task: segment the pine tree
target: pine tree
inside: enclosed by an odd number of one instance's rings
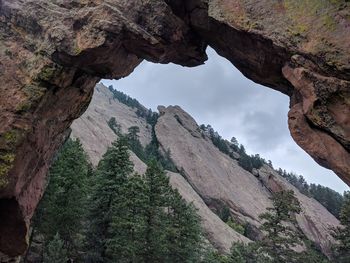
[[[35,220],[35,227],[44,237],[46,242],[53,239],[57,232],[60,236],[69,252],[69,256],[73,258],[77,256],[78,251],[81,247],[81,235],[83,227],[83,221],[86,208],[86,202],[87,194],[86,190],[88,166],[87,157],[82,148],[80,142],[69,139],[63,146],[51,168],[49,175],[50,181],[42,201],[40,204],[38,213]]]
[[[197,262],[201,245],[201,231],[198,217],[193,207],[185,202],[178,193],[171,188],[169,180],[162,167],[155,161],[151,161],[144,176],[132,175],[132,165],[129,159],[126,138],[122,137],[107,150],[96,171],[94,192],[90,201],[91,209],[88,220],[89,224],[87,236],[87,262],[143,262],[147,263],[168,262]]]
[[[259,217],[264,220],[264,222],[260,229],[266,233],[265,239],[261,244],[263,249],[274,261],[272,262],[298,262],[298,254],[292,249],[297,245],[302,243],[293,227],[295,223],[295,215],[301,212],[300,204],[294,195],[294,193],[291,189],[290,191],[282,191],[274,193],[272,198],[273,207],[268,209],[269,212],[264,213]]]
[[[90,209],[88,217],[89,226],[86,234],[87,252],[87,257],[86,261],[91,262],[104,262],[106,255],[106,241],[109,240],[109,228],[112,221],[112,208],[114,203],[125,193],[124,188],[128,181],[128,176],[133,172],[133,165],[129,159],[127,141],[123,136],[110,146],[104,155],[97,168],[93,183],[95,184],[90,202]]]
[[[120,135],[121,131],[121,125],[117,123],[115,117],[111,117],[109,121],[107,123],[108,125],[113,131],[116,135]]]
[[[48,244],[45,250],[43,259],[43,263],[66,263],[68,259],[67,255],[67,251],[64,247],[64,243],[61,239],[58,232]]]
[[[169,179],[160,165],[153,159],[149,164],[146,172],[144,176],[147,189],[147,201],[146,218],[147,226],[145,236],[146,248],[144,257],[146,263],[157,262],[165,262],[168,250],[166,239],[167,217],[164,210],[169,205],[169,196],[171,189],[169,185]]]
[[[169,253],[167,262],[181,263],[192,262],[198,262],[198,258],[200,257],[201,247],[202,240],[201,235],[200,219],[196,213],[195,209],[192,205],[185,202],[180,195],[177,190],[172,190],[171,192],[169,208],[167,213],[169,222],[169,225],[167,231],[167,240]]]
[[[128,181],[120,193],[113,202],[112,207],[112,221],[109,228],[109,238],[106,244],[107,249],[106,253],[111,262],[143,262],[143,256],[145,249],[145,247],[146,213],[145,215],[147,196],[146,189],[144,180],[138,175],[133,175],[128,178]]]
[[[335,250],[335,254],[336,262],[341,263],[345,263],[350,262],[350,191],[346,191],[348,192],[344,192],[344,199],[342,207],[340,214],[340,222],[342,226],[335,229],[334,233],[334,237],[339,241],[338,245],[336,245]]]
[[[145,153],[142,145],[139,139],[139,135],[140,130],[138,126],[131,126],[128,130],[127,139],[128,137],[129,146],[132,151],[142,160],[144,161],[146,160],[145,155]]]

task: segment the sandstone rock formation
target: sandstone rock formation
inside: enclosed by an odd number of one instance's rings
[[[237,162],[216,148],[206,134],[201,132],[194,119],[178,106],[170,106],[166,107],[159,107],[160,116],[155,127],[156,136],[163,151],[170,151],[172,159],[176,166],[185,176],[190,184],[208,205],[215,207],[224,204],[230,208],[232,214],[241,222],[249,225],[256,230],[261,224],[260,214],[265,212],[267,208],[272,206],[270,198],[272,192],[291,189],[295,192],[303,211],[297,218],[299,227],[306,236],[322,249],[324,254],[329,255],[331,246],[334,241],[331,235],[331,227],[338,226],[338,220],[331,214],[317,201],[302,194],[272,169],[266,165],[259,169],[256,176],[239,166]],[[250,238],[255,238],[255,231]]]
[[[90,104],[90,105],[84,114],[71,125],[72,133],[72,138],[79,138],[84,146],[84,148],[88,155],[92,164],[96,166],[101,158],[113,141],[115,141],[118,137],[112,130],[107,123],[112,117],[116,118],[116,122],[120,126],[122,134],[127,134],[130,127],[135,126],[139,127],[140,131],[138,135],[142,145],[145,146],[151,142],[152,133],[150,125],[142,118],[140,118],[136,115],[135,110],[113,99],[113,95],[106,87],[101,84],[97,84],[95,88],[94,95]]]
[[[172,62],[186,66],[197,66],[206,59],[205,48],[209,44],[221,55],[230,60],[247,77],[257,82],[285,93],[291,97],[291,110],[289,116],[289,124],[293,139],[318,162],[338,174],[346,183],[350,184],[349,108],[350,72],[350,3],[345,1],[301,0],[263,1],[245,0],[82,0],[0,0],[0,77],[1,85],[0,116],[0,221],[7,222],[6,227],[0,226],[0,251],[12,256],[22,254],[26,248],[26,228],[44,190],[45,178],[52,157],[66,137],[66,132],[72,121],[83,113],[91,98],[93,87],[100,78],[118,78],[129,75],[143,59],[160,63]],[[13,237],[11,242],[4,237],[7,232]]]
[[[107,124],[109,118],[114,117],[121,126],[122,134],[126,134],[129,127],[137,125],[140,129],[140,139],[144,146],[150,142],[151,131],[149,126],[143,118],[137,117],[135,110],[113,99],[113,95],[107,88],[100,84],[97,84],[90,106],[80,118],[74,121],[71,127],[72,131],[71,136],[80,140],[93,165],[96,165],[111,143],[118,138]],[[185,200],[193,203],[196,208],[201,219],[203,228],[207,239],[214,247],[222,251],[228,252],[231,246],[232,242],[248,242],[249,240],[232,229],[219,218],[216,214],[211,211],[202,199],[181,175],[173,172],[167,172],[170,178],[171,185],[176,188]],[[130,158],[134,165],[134,171],[140,174],[145,174],[147,167],[132,151]]]
[[[306,237],[320,247],[326,255],[330,255],[330,247],[334,241],[330,234],[330,228],[339,224],[338,220],[321,205],[317,201],[302,194],[294,187],[267,165],[255,171],[254,175],[241,168],[236,161],[219,151],[213,144],[206,134],[201,131],[193,118],[179,107],[175,106],[164,107],[160,105],[159,109],[160,115],[155,128],[155,134],[163,152],[170,150],[171,158],[178,169],[186,178],[177,173],[168,172],[172,186],[178,189],[183,198],[189,202],[193,202],[202,220],[202,225],[208,240],[213,246],[223,251],[228,251],[233,241],[241,241],[245,242],[249,240],[228,227],[213,211],[225,205],[229,207],[231,213],[238,222],[249,225],[250,233],[246,233],[252,239],[260,238],[261,234],[258,228],[262,222],[258,216],[272,206],[270,199],[271,193],[285,189],[292,189],[301,203],[303,211],[297,218],[299,227]],[[122,124],[122,129],[125,134],[128,127],[140,125],[140,138],[149,138],[150,130],[144,119],[135,114],[136,109],[132,109],[116,100],[107,88],[100,84],[96,88],[91,104],[85,113],[72,124],[72,137],[79,138],[92,161],[96,164],[113,140],[117,138],[108,125],[107,120],[111,117],[115,117],[118,123]],[[142,175],[146,170],[146,165],[131,151],[131,159],[135,166],[133,170]]]

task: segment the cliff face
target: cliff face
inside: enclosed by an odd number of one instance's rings
[[[264,213],[268,207],[273,207],[270,198],[272,192],[289,189],[293,190],[301,204],[303,211],[297,218],[300,229],[307,237],[318,245],[326,255],[330,255],[330,247],[334,241],[331,235],[331,226],[337,226],[340,222],[315,200],[302,194],[271,168],[266,165],[259,169],[256,175],[248,172],[238,165],[237,161],[222,153],[212,143],[205,133],[201,133],[200,129],[192,117],[190,116],[178,106],[170,106],[166,107],[158,107],[160,115],[156,125],[156,136],[163,151],[170,151],[171,157],[177,168],[182,171],[188,181],[203,199],[209,204],[215,205],[226,204],[239,221],[249,224],[254,230],[261,225],[259,214]],[[257,233],[255,231],[251,238]]]
[[[82,114],[90,101],[93,87],[100,78],[118,78],[129,75],[143,59],[155,62],[166,63],[172,62],[186,66],[197,66],[206,60],[205,47],[209,44],[221,55],[227,58],[250,79],[285,93],[291,97],[291,110],[289,114],[289,127],[295,141],[319,163],[337,173],[346,183],[350,184],[349,123],[350,37],[349,2],[314,0],[310,1],[294,0],[273,1],[233,0],[128,0],[78,0],[69,1],[63,0],[0,0],[0,76],[1,86],[0,115],[0,195],[1,201],[0,222],[10,222],[6,228],[0,227],[0,236],[10,233],[14,238],[8,246],[8,240],[0,239],[0,251],[12,256],[22,254],[26,247],[26,231],[17,232],[27,225],[44,190],[45,178],[52,157],[65,138],[67,129],[73,120]],[[17,211],[10,214],[5,211]]]
[[[207,239],[215,247],[223,251],[228,251],[233,241],[249,242],[249,238],[255,239],[262,235],[258,228],[262,222],[258,216],[272,206],[270,198],[272,192],[288,189],[293,190],[301,204],[303,211],[297,218],[299,227],[306,237],[316,243],[326,255],[330,255],[330,247],[334,241],[331,235],[331,228],[339,224],[338,220],[321,205],[317,201],[302,194],[294,187],[267,165],[259,169],[254,175],[240,167],[237,162],[221,152],[216,148],[206,134],[202,132],[193,118],[178,106],[171,106],[167,107],[159,107],[160,116],[155,127],[155,134],[160,145],[160,151],[169,152],[172,160],[181,174],[168,172],[172,186],[178,189],[185,200],[193,203],[198,210]],[[102,85],[98,85],[89,108],[80,119],[76,120],[72,126],[72,136],[80,139],[91,160],[98,161],[111,143],[117,137],[108,126],[107,121],[110,117],[115,117],[122,127],[126,132],[128,127],[140,125],[140,138],[150,138],[150,130],[143,118],[137,117],[133,109],[113,99],[112,93]],[[213,211],[218,211],[223,205],[227,206],[235,219],[243,225],[248,225],[248,238],[237,233],[221,220]],[[142,174],[146,171],[146,165],[131,152],[131,159],[135,166],[135,171]]]
[[[73,122],[71,127],[72,131],[71,136],[79,139],[93,164],[96,165],[106,151],[108,146],[118,137],[106,123],[111,117],[115,117],[117,123],[121,125],[121,132],[126,135],[128,127],[137,126],[141,129],[139,135],[141,143],[145,146],[150,143],[151,135],[151,128],[144,119],[136,115],[136,109],[133,109],[121,103],[117,100],[113,99],[113,95],[107,88],[100,84],[95,87],[95,92],[91,103],[88,109],[80,118]],[[229,251],[233,241],[237,241],[248,242],[249,240],[243,236],[237,233],[227,225],[216,215],[211,211],[202,199],[181,175],[176,173],[167,172],[170,178],[171,185],[177,189],[186,201],[193,203],[202,219],[202,224],[209,242],[215,247],[223,251]],[[135,154],[131,152],[131,159],[134,165],[135,172],[142,174],[146,172],[147,167]]]
[[[152,127],[142,118],[137,117],[136,110],[113,99],[113,95],[106,87],[101,84],[97,84],[95,88],[93,97],[90,105],[84,114],[79,119],[75,120],[71,126],[72,132],[71,134],[73,138],[79,138],[84,146],[84,148],[88,155],[92,164],[96,166],[110,144],[117,139],[117,135],[113,131],[108,125],[109,120],[114,117],[118,125],[120,125],[120,132],[127,135],[129,127],[136,126],[140,128],[139,138],[142,145],[145,146],[151,142],[152,132]]]
[[[146,123],[145,119],[141,118],[136,115],[136,109],[133,109],[121,103],[117,100],[113,99],[113,95],[105,86],[98,84],[95,89],[94,95],[90,105],[86,112],[80,118],[73,122],[71,127],[72,131],[71,136],[79,139],[93,164],[97,165],[102,156],[106,151],[108,146],[118,137],[106,123],[111,117],[115,117],[118,124],[120,124],[122,133],[126,135],[128,127],[137,126],[141,129],[139,135],[141,143],[145,146],[150,143],[151,137],[151,127]],[[203,228],[207,238],[212,245],[222,251],[229,251],[231,244],[235,241],[248,242],[249,240],[232,229],[227,225],[215,214],[210,210],[203,200],[198,194],[180,174],[171,172],[167,172],[172,186],[179,190],[180,193],[186,201],[193,202],[201,218]],[[134,164],[134,169],[138,174],[145,174],[147,167],[135,154],[131,152],[131,159]]]

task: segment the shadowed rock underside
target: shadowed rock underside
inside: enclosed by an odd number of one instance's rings
[[[26,231],[17,231],[28,225],[45,187],[47,170],[55,153],[67,136],[67,130],[73,120],[83,113],[90,101],[94,86],[100,78],[119,78],[127,76],[144,59],[157,63],[175,63],[185,66],[197,66],[206,60],[205,48],[210,45],[221,55],[227,58],[247,77],[254,81],[282,92],[291,97],[289,120],[290,131],[296,142],[320,164],[332,170],[348,184],[350,184],[350,58],[350,3],[340,0],[285,0],[281,1],[227,0],[65,0],[0,0],[0,124],[0,197],[2,204],[0,214],[0,222],[12,222],[12,233],[6,233],[0,227],[0,251],[10,256],[21,255],[26,249]],[[9,245],[4,235],[15,236]]]

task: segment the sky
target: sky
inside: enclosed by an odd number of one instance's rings
[[[320,166],[294,142],[288,129],[287,118],[289,107],[289,97],[277,91],[265,87],[255,83],[245,77],[226,59],[217,55],[213,49],[208,48],[207,52],[209,59],[205,64],[194,68],[188,68],[172,64],[165,65],[143,62],[137,67],[131,75],[120,80],[101,80],[106,86],[110,85],[136,99],[146,107],[156,111],[158,105],[178,105],[195,118],[198,124],[210,124],[224,138],[229,140],[234,136],[246,149],[249,154],[254,154],[258,153],[267,160],[271,160],[275,168],[280,168],[303,175],[309,183],[315,183],[327,186],[341,193],[349,188],[331,171]]]

